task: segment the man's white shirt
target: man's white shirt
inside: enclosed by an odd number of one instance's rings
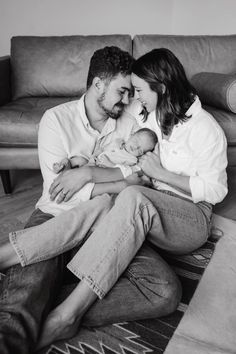
[[[54,201],[50,201],[49,188],[53,181],[57,176],[53,170],[53,164],[60,161],[65,157],[69,158],[79,155],[89,160],[93,153],[96,143],[101,146],[106,145],[118,138],[127,139],[138,127],[136,120],[126,111],[122,116],[116,120],[109,117],[101,133],[91,127],[85,112],[84,95],[78,100],[60,105],[46,111],[40,122],[38,138],[38,147],[40,166],[43,178],[43,193],[36,206],[46,213],[57,215],[64,210],[68,210],[78,205],[80,202],[89,200],[95,183],[89,183],[84,186],[82,190],[77,192],[69,201],[58,204]]]

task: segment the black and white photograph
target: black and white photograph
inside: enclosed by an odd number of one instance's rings
[[[40,0],[0,0],[0,304],[0,354],[236,354],[236,82],[236,2],[232,0]]]

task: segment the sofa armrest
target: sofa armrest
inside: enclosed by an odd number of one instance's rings
[[[7,103],[11,100],[11,94],[10,75],[10,56],[2,56],[4,57],[0,57],[0,106],[1,106]]]
[[[236,113],[236,74],[226,74],[210,72],[201,72],[192,76],[191,82],[196,89],[202,103],[215,107],[217,107],[231,112]]]

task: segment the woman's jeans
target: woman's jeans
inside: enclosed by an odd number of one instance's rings
[[[33,265],[21,268],[22,273],[31,267],[47,264],[46,260],[82,244],[79,250],[68,264],[68,268],[81,279],[84,279],[102,300],[96,302],[86,314],[83,322],[88,325],[98,325],[120,321],[156,317],[166,315],[175,310],[181,295],[180,285],[177,278],[171,269],[157,253],[145,243],[141,246],[146,238],[158,247],[173,253],[181,254],[190,252],[199,247],[205,242],[208,236],[211,213],[211,206],[206,203],[200,203],[196,205],[189,201],[175,196],[170,193],[165,193],[143,187],[127,187],[116,199],[115,205],[112,198],[107,195],[100,196],[56,217],[37,227],[12,233],[10,237],[21,262],[23,266],[42,261]],[[41,291],[47,286],[52,283],[47,279],[41,282]],[[30,281],[39,282],[35,272]],[[94,231],[88,235],[91,226]],[[31,326],[29,317],[28,326]],[[14,287],[14,276],[12,282]],[[128,265],[133,257],[133,261]]]
[[[67,266],[79,279],[84,279],[100,299],[104,297],[127,267],[143,243],[146,238],[158,247],[173,253],[181,254],[190,252],[197,248],[205,242],[208,236],[211,208],[202,203],[200,207],[182,198],[178,198],[172,195],[143,187],[129,187],[119,194],[113,207],[111,197],[106,195],[96,198],[91,202],[81,204],[77,207],[57,217],[38,227],[11,233],[10,239],[19,257],[22,266],[27,265],[51,258],[77,246],[82,242],[92,226],[93,231],[80,249]]]

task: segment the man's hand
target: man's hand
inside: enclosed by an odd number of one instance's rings
[[[54,180],[49,189],[50,196],[50,200],[54,200],[57,198],[56,202],[60,204],[63,200],[65,202],[71,199],[72,196],[78,191],[87,183],[91,181],[89,172],[89,168],[85,167],[82,167],[78,169],[73,169],[60,173],[60,175]]]

